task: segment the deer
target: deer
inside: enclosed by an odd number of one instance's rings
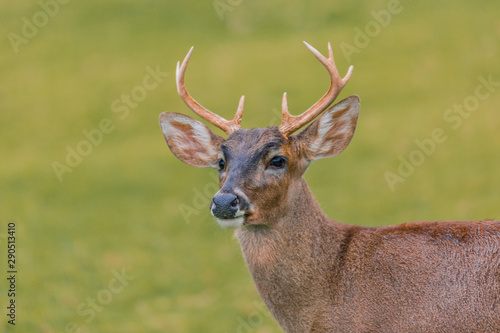
[[[166,143],[176,157],[191,166],[215,168],[219,175],[219,190],[212,199],[209,208],[221,228],[234,228],[245,262],[259,294],[270,313],[285,332],[455,332],[500,332],[500,222],[491,220],[475,221],[419,221],[387,226],[371,227],[343,224],[328,218],[317,203],[303,177],[306,170],[313,161],[338,155],[350,142],[356,126],[360,107],[360,97],[352,95],[333,105],[335,100],[350,78],[353,70],[351,65],[343,79],[336,67],[330,42],[327,57],[308,44],[303,42],[327,70],[330,76],[330,88],[314,105],[298,116],[291,116],[285,92],[282,99],[282,121],[279,126],[245,129],[240,126],[244,104],[244,95],[240,99],[234,119],[228,120],[208,110],[191,97],[185,86],[185,72],[193,51],[191,47],[182,63],[177,63],[176,78],[178,94],[192,111],[227,134],[227,139],[218,135],[202,122],[179,113],[162,112],[159,120]]]

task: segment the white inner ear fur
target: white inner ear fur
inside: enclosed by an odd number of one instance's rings
[[[334,112],[330,112],[321,117],[321,118],[319,122],[318,131],[317,135],[314,141],[310,144],[310,148],[312,151],[319,152],[321,149],[324,143],[324,139],[326,135],[329,131],[333,124],[332,113]]]
[[[342,117],[333,119],[334,114],[341,108],[334,108],[329,112],[323,115],[319,121],[317,135],[313,142],[312,141],[310,145],[310,149],[318,154],[317,158],[320,158],[322,154],[326,153],[330,150],[332,146],[338,144],[338,142],[327,140],[325,139],[334,126],[334,122],[337,120],[343,120],[350,112],[346,112]],[[335,128],[335,133],[340,136],[349,136],[352,130],[352,126],[351,121],[344,121],[342,126]]]
[[[162,121],[161,126],[162,130],[170,139],[174,141],[178,149],[183,150],[193,150],[194,147],[199,149],[194,149],[197,153],[199,158],[205,160],[209,160],[210,158],[218,153],[212,142],[211,136],[206,127],[201,122],[185,117],[175,117],[172,121],[187,125],[192,128],[191,133],[187,133],[177,126],[172,125],[170,121]],[[200,151],[199,147],[203,147],[205,151]]]

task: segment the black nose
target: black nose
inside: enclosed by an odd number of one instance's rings
[[[218,194],[213,197],[211,208],[211,211],[214,216],[221,219],[227,219],[234,218],[239,206],[239,200],[237,196],[232,194]]]

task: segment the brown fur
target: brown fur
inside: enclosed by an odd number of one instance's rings
[[[176,129],[164,133],[170,147],[179,158],[192,165],[214,167],[217,159],[223,159],[227,166],[219,172],[221,191],[239,191],[244,193],[250,203],[245,209],[245,223],[235,231],[247,265],[258,291],[269,310],[286,332],[349,332],[500,332],[500,221],[466,222],[415,222],[395,226],[372,228],[345,225],[328,219],[319,208],[302,176],[309,164],[315,159],[333,156],[341,152],[349,143],[356,124],[359,101],[358,97],[350,97],[328,110],[300,134],[285,138],[276,127],[235,131],[225,140],[212,133],[204,133],[211,143],[200,144],[193,132],[194,128],[206,130],[194,120],[181,119],[182,125],[175,127],[175,121],[168,122]],[[284,169],[267,168],[271,159],[276,155],[285,157],[288,161]],[[217,156],[209,155],[214,148],[218,151]],[[174,116],[163,116],[164,122],[168,121]]]

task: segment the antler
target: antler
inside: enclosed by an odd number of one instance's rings
[[[287,103],[287,96],[284,92],[282,104],[282,122],[279,127],[280,132],[286,137],[312,120],[322,112],[334,101],[348,81],[353,71],[353,66],[350,66],[345,77],[341,78],[334,61],[332,49],[330,43],[328,43],[328,49],[329,57],[327,58],[306,42],[304,41],[305,45],[326,68],[330,74],[331,78],[331,84],[329,89],[325,95],[320,100],[299,116],[293,116],[289,113]]]
[[[228,134],[229,134],[236,130],[241,128],[240,124],[242,116],[244,103],[244,96],[241,97],[239,103],[234,119],[229,121],[205,108],[190,96],[186,89],[184,81],[185,72],[194,47],[191,48],[180,66],[177,62],[176,75],[177,89],[180,96],[190,109],[203,118],[221,129]]]

